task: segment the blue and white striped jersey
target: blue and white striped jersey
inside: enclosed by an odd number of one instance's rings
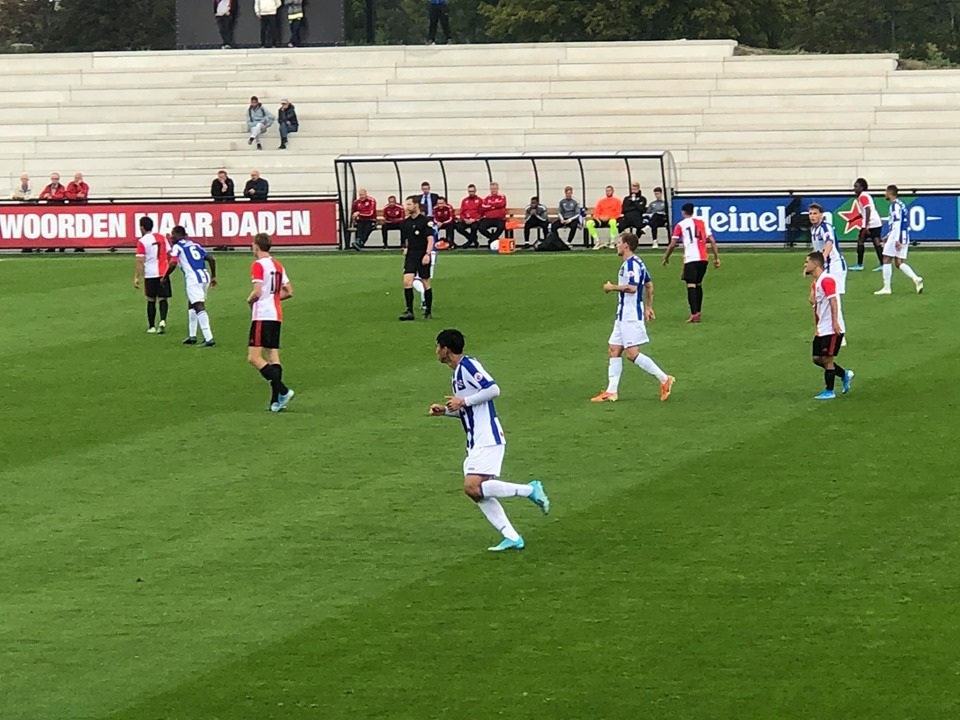
[[[473,406],[466,406],[459,411],[461,422],[466,433],[468,449],[506,444],[505,436],[492,399]],[[452,388],[454,395],[465,399],[496,384],[477,359],[469,356],[464,356],[453,373]]]
[[[888,234],[889,238],[899,243],[906,244],[910,243],[909,221],[905,204],[899,199],[892,201],[889,208],[888,223],[889,230]]]
[[[839,250],[838,242],[836,238],[834,226],[824,219],[817,225],[811,225],[810,230],[812,246],[817,251],[823,253],[825,246],[828,241],[832,242],[832,249],[830,253],[825,256],[825,270],[829,273],[839,270],[846,271],[846,263]]]
[[[187,282],[195,281],[202,284],[211,282],[205,264],[207,253],[201,246],[188,239],[183,239],[173,244],[170,255],[172,261],[177,263],[182,271]]]
[[[632,256],[623,262],[619,271],[617,284],[621,286],[628,285],[637,287],[636,293],[618,292],[618,303],[616,319],[620,321],[644,321],[643,291],[645,285],[652,281],[642,260],[636,256]]]

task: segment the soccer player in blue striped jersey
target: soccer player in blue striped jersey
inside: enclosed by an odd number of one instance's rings
[[[808,215],[811,225],[810,230],[812,246],[814,250],[822,253],[825,259],[825,272],[835,279],[839,295],[845,294],[845,286],[847,271],[847,266],[845,260],[840,252],[833,225],[825,219],[823,206],[812,202],[808,207]]]
[[[899,198],[899,191],[897,185],[889,185],[886,189],[886,198],[890,202],[888,220],[888,233],[884,239],[882,267],[883,279],[883,287],[873,294],[878,295],[889,295],[893,293],[891,288],[894,264],[908,276],[914,284],[917,294],[922,293],[924,287],[923,278],[917,275],[910,265],[905,262],[910,244],[909,221],[905,204]]]
[[[167,281],[171,273],[178,267],[182,270],[185,281],[185,288],[188,301],[188,315],[189,335],[182,343],[188,345],[197,345],[196,335],[198,324],[204,338],[203,348],[216,346],[205,305],[208,289],[217,285],[215,259],[202,247],[188,238],[185,229],[181,226],[176,226],[171,230],[170,238],[172,245],[170,255],[170,263],[160,283]],[[209,263],[210,271],[205,268]]]
[[[590,402],[615,402],[618,398],[618,390],[623,364],[623,356],[643,370],[657,378],[661,391],[661,402],[670,396],[675,378],[663,372],[653,359],[639,352],[640,346],[649,342],[645,322],[654,320],[653,300],[654,288],[652,280],[643,262],[635,253],[640,238],[632,233],[621,233],[616,244],[617,253],[623,261],[620,268],[617,285],[607,281],[602,288],[605,293],[616,292],[618,296],[617,313],[613,331],[609,339],[608,384],[606,390],[592,398]],[[644,302],[644,292],[646,292],[646,306]]]
[[[448,365],[453,371],[451,396],[447,396],[445,404],[431,404],[429,414],[436,417],[445,416],[459,418],[466,434],[467,456],[463,465],[464,491],[478,506],[491,524],[501,533],[503,540],[488,550],[496,552],[513,549],[524,549],[524,541],[509,520],[498,498],[525,497],[539,507],[544,514],[549,514],[550,503],[541,482],[536,480],[526,484],[509,483],[499,480],[505,451],[506,440],[493,400],[500,395],[500,388],[476,358],[464,355],[465,339],[460,330],[446,329],[439,333],[436,340],[436,354],[440,363]]]

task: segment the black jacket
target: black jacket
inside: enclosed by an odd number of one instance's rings
[[[280,125],[286,125],[296,130],[299,126],[294,104],[289,104],[288,109],[279,108],[277,116],[277,120]]]
[[[642,215],[646,213],[647,205],[647,199],[641,194],[630,194],[623,199],[622,206],[622,214],[625,215],[633,213]]]
[[[211,197],[216,201],[233,201],[235,198],[235,188],[233,179],[227,177],[226,184],[226,190],[223,190],[223,185],[219,179],[219,178],[213,180],[211,188]]]
[[[250,179],[246,183],[244,189],[244,197],[254,201],[266,201],[268,198],[269,188],[269,184],[267,180],[262,177],[257,180]],[[252,189],[256,192],[252,195],[248,192]]]
[[[428,216],[432,217],[432,209],[435,208],[439,199],[439,194],[432,192],[429,193],[430,199],[430,206],[431,214]],[[414,196],[421,205],[424,214],[428,213],[427,212],[427,205],[423,201],[424,194],[421,192]]]

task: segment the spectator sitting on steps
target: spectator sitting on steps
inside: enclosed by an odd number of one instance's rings
[[[267,180],[260,177],[259,171],[255,169],[251,171],[250,179],[246,182],[244,190],[244,196],[251,201],[267,201],[269,192],[269,184]]]
[[[28,173],[22,173],[20,176],[19,182],[11,194],[11,199],[26,202],[34,199],[30,185],[30,179]]]
[[[280,107],[278,111],[278,125],[281,138],[281,143],[278,149],[287,149],[288,134],[298,132],[299,124],[294,105],[287,99],[285,98],[280,100]]]
[[[215,202],[229,202],[235,200],[235,188],[234,181],[228,175],[227,171],[222,170],[217,173],[217,178],[214,179],[211,186],[211,196]]]
[[[250,103],[247,113],[247,125],[249,133],[248,145],[255,143],[257,150],[262,150],[262,145],[259,139],[275,121],[274,117],[260,102],[257,96],[251,96]]]
[[[76,172],[73,180],[66,186],[66,196],[68,201],[72,204],[84,204],[88,202],[90,189],[88,184],[84,181],[82,172]]]

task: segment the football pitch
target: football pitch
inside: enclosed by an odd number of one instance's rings
[[[922,296],[899,271],[890,297],[874,297],[881,273],[850,273],[844,304],[849,342],[838,361],[857,372],[851,394],[817,404],[824,376],[810,361],[813,322],[800,252],[725,253],[723,266],[706,274],[703,324],[689,326],[678,258],[662,269],[658,253],[641,252],[657,285],[649,354],[678,381],[668,402],[661,404],[656,380],[627,364],[616,405],[587,402],[604,387],[615,297],[599,290],[620,266],[613,253],[441,257],[432,322],[401,323],[400,257],[283,255],[296,295],[285,305],[283,378],[298,394],[283,414],[268,413],[269,387],[246,362],[248,254],[219,254],[219,283],[207,303],[218,347],[186,348],[183,280],[176,274],[168,335],[147,336],[143,299],[132,285],[133,257],[13,256],[0,261],[0,337],[3,355],[0,457],[0,720],[537,719],[951,719],[960,718],[960,487],[960,383],[960,253],[919,250],[909,257],[927,285]],[[542,479],[554,506],[548,518],[522,498],[503,504],[528,546],[521,553],[486,553],[500,537],[462,492],[463,433],[458,422],[427,417],[427,406],[449,394],[450,371],[434,356],[434,337],[443,327],[456,327],[503,390],[497,405],[508,439],[504,480]]]

